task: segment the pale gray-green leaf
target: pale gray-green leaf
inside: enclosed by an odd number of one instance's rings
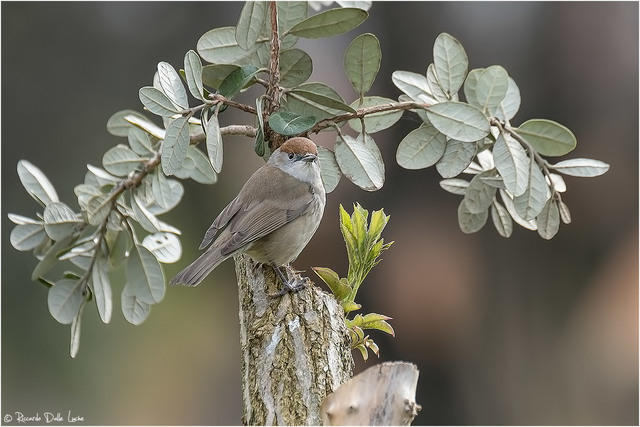
[[[122,110],[115,113],[109,118],[106,125],[107,131],[113,135],[117,136],[126,137],[130,128],[132,127],[130,123],[124,119],[127,116],[133,116],[146,121],[147,119],[146,117],[138,112],[133,110],[128,109],[126,110]]]
[[[473,214],[479,214],[489,208],[492,202],[496,192],[496,188],[488,185],[481,179],[484,174],[479,174],[474,176],[469,185],[465,194],[465,199],[466,209]]]
[[[167,178],[162,171],[158,170],[154,172],[152,182],[152,191],[155,203],[162,208],[164,208],[166,212],[174,208],[180,201],[184,193],[184,189],[181,183],[178,181]]]
[[[316,119],[314,117],[306,116],[300,116],[294,113],[287,111],[280,111],[269,116],[269,126],[276,132],[282,135],[291,136],[299,134],[311,128],[316,123]]]
[[[435,72],[435,68],[433,62],[427,67],[426,77],[430,92],[433,98],[438,102],[445,102],[450,100],[449,96],[445,92],[437,77]]]
[[[267,14],[268,3],[261,1],[246,1],[242,10],[236,27],[235,34],[236,40],[239,46],[244,49],[249,49],[254,46],[263,28]]]
[[[47,237],[44,227],[42,223],[35,224],[26,224],[16,225],[12,230],[10,234],[10,242],[14,248],[20,251],[25,251],[33,249],[39,246]]]
[[[161,227],[157,218],[147,209],[142,201],[141,201],[138,196],[135,192],[131,201],[131,205],[135,218],[142,227],[147,231],[154,233],[160,231]]]
[[[7,214],[9,220],[15,224],[19,225],[22,224],[41,224],[42,222],[43,221],[33,219],[28,217],[16,214],[10,213]]]
[[[524,193],[519,196],[514,196],[514,206],[519,215],[526,220],[535,218],[540,213],[550,196],[550,192],[543,174],[534,159],[530,159],[529,166],[529,177],[527,187]]]
[[[210,63],[219,64],[230,64],[243,65],[255,62],[257,50],[266,46],[268,49],[268,42],[263,42],[257,43],[249,50],[242,49],[238,44],[236,38],[236,31],[235,27],[222,27],[210,30],[201,36],[197,43],[197,51],[202,58]]]
[[[187,85],[191,94],[197,99],[204,100],[204,95],[203,80],[202,76],[203,72],[203,68],[199,57],[195,51],[189,50],[185,55],[184,62],[185,78],[186,76]]]
[[[548,156],[561,156],[567,154],[575,148],[577,142],[573,133],[566,127],[556,122],[545,119],[531,119],[519,126],[515,131],[522,137],[540,154]]]
[[[17,171],[21,182],[28,194],[32,196],[38,202],[45,206],[53,202],[59,201],[59,199],[55,189],[44,173],[38,168],[26,160],[20,160],[17,165]]]
[[[82,289],[81,282],[77,280],[64,278],[58,281],[53,287],[49,288],[48,295],[48,307],[51,314],[57,322],[64,324],[71,324],[78,313],[83,302],[84,298],[82,294]]]
[[[189,177],[199,183],[204,184],[215,184],[217,181],[217,175],[205,153],[196,147],[190,146],[187,153],[188,158],[193,162],[193,167],[190,172]]]
[[[180,112],[180,109],[176,107],[170,99],[162,92],[156,88],[151,86],[147,86],[139,89],[139,98],[142,103],[151,113],[165,117],[170,117]]]
[[[186,157],[190,139],[189,134],[189,127],[187,117],[179,117],[172,121],[167,129],[164,141],[162,145],[162,158],[161,156],[162,169],[166,175],[173,175],[181,166]]]
[[[344,139],[338,138],[335,147],[335,152],[336,160],[342,173],[355,184],[366,191],[375,191],[383,187],[385,170],[381,154],[374,140],[368,135],[361,135],[356,138],[345,135]]]
[[[549,167],[563,174],[580,177],[593,177],[601,175],[607,172],[610,166],[606,163],[598,160],[583,158],[576,158],[562,161],[552,165]]]
[[[365,33],[355,38],[348,47],[345,53],[344,62],[345,72],[355,91],[362,96],[370,89],[374,81],[379,70],[382,57],[382,53],[380,48],[380,44],[376,36],[370,33]]]
[[[537,225],[535,219],[526,220],[519,215],[515,208],[514,204],[513,199],[506,191],[501,189],[499,191],[502,199],[507,210],[515,222],[527,229],[532,230],[537,230]]]
[[[483,228],[486,223],[488,216],[488,210],[486,209],[478,213],[474,213],[469,210],[465,202],[464,198],[460,203],[458,209],[458,220],[461,231],[467,234],[474,233],[478,231]]]
[[[550,186],[553,185],[554,190],[560,193],[566,192],[566,184],[562,176],[557,174],[551,173],[545,178],[547,182]]]
[[[188,100],[185,88],[179,75],[171,64],[164,62],[160,62],[157,67],[158,71],[158,79],[163,92],[178,108],[183,110],[188,108]]]
[[[485,175],[481,177],[481,180],[486,184],[497,189],[505,189],[504,181],[503,181],[502,177],[498,175],[498,176]]]
[[[477,68],[470,71],[467,76],[464,85],[464,92],[467,103],[477,106],[480,106],[476,96],[476,87],[480,76],[483,72],[485,68]]]
[[[74,192],[78,199],[78,203],[82,210],[86,210],[89,199],[94,196],[101,194],[100,190],[96,187],[92,185],[86,184],[79,184],[74,188]]]
[[[135,171],[140,164],[142,160],[135,152],[128,147],[122,144],[118,144],[107,151],[104,155],[102,161],[103,167],[110,173],[116,176],[122,177],[128,175],[130,172]]]
[[[349,126],[357,132],[365,132],[368,134],[374,133],[389,128],[399,121],[403,114],[403,110],[391,110],[367,115],[364,117],[365,127],[363,131],[361,121],[358,119],[353,119],[348,121]],[[396,101],[387,98],[376,96],[369,96],[362,99],[354,101],[351,105],[352,108],[357,109],[373,107],[393,103]]]
[[[88,222],[92,225],[100,225],[106,219],[110,212],[112,203],[108,194],[100,194],[95,196],[91,197],[87,203],[87,210]]]
[[[560,222],[560,216],[558,207],[555,200],[549,199],[541,211],[536,218],[537,224],[538,225],[537,232],[543,239],[548,240],[552,239],[558,233]]]
[[[477,174],[483,172],[483,168],[478,164],[476,162],[472,161],[469,165],[463,172],[463,173],[468,174]]]
[[[368,11],[372,5],[372,1],[353,1],[341,0],[337,0],[336,3],[342,7],[349,8],[359,8],[363,10]]]
[[[133,126],[129,128],[128,135],[128,139],[129,145],[134,152],[135,153],[140,156],[149,157],[153,155],[154,151],[152,143],[148,133],[144,131],[139,128]]]
[[[330,37],[350,31],[358,26],[368,17],[368,13],[362,9],[354,8],[342,8],[340,9],[330,9],[312,16],[297,24],[290,29],[289,33],[305,38],[319,38]]]
[[[203,84],[215,89],[218,89],[221,84],[231,73],[240,68],[238,65],[228,64],[215,64],[211,65],[207,65],[202,68],[202,78]]]
[[[396,156],[397,163],[402,167],[408,169],[422,169],[433,165],[441,159],[446,149],[446,137],[432,126],[425,124],[409,133],[400,143],[397,149]]]
[[[330,193],[335,189],[339,182],[341,177],[341,173],[333,151],[330,150],[321,146],[318,146],[318,156],[321,173],[321,177],[326,193]]]
[[[302,90],[298,88],[294,88],[290,93],[291,97],[292,96],[302,97],[315,103],[330,109],[334,109],[343,112],[348,112],[355,113],[355,110],[351,106],[347,105],[341,101],[334,99],[333,97],[307,90]]]
[[[464,82],[468,68],[468,60],[467,55],[461,43],[452,36],[446,33],[440,33],[435,41],[433,48],[433,56],[436,75],[441,86],[446,93],[450,96],[458,92]]]
[[[562,201],[560,201],[559,204],[558,209],[559,207],[559,212],[562,222],[566,224],[570,224],[571,222],[571,216],[570,211],[567,205]]]
[[[426,77],[420,74],[406,71],[394,71],[392,74],[392,81],[396,87],[406,94],[410,99],[416,102],[430,104],[434,104],[438,101],[432,96]]]
[[[485,69],[478,77],[475,89],[476,99],[480,108],[484,111],[488,111],[499,106],[501,102],[505,97],[509,83],[509,77],[507,71],[502,67],[498,65],[493,65]]]
[[[494,168],[495,166],[492,152],[488,149],[481,149],[477,154],[477,159],[479,163],[483,170],[487,171]]]
[[[515,140],[509,136],[505,137],[501,134],[495,143],[493,151],[493,156],[496,168],[502,177],[506,188],[509,192],[515,196],[521,196],[526,190],[528,185],[530,165],[528,156],[523,147]]]
[[[180,240],[175,235],[170,233],[161,232],[148,235],[143,240],[142,245],[146,248],[162,263],[172,263],[176,262],[180,259],[182,251]]]
[[[102,257],[98,255],[92,270],[92,288],[97,307],[101,320],[106,324],[110,323],[113,308],[112,291],[107,271],[107,265],[106,260]],[[120,234],[127,234],[124,232]]]
[[[281,52],[279,66],[280,64],[280,74],[281,78],[280,83],[283,87],[292,88],[305,82],[311,75],[313,70],[312,59],[307,53],[299,49],[288,49]]]
[[[464,103],[451,101],[433,105],[427,109],[427,114],[431,123],[441,132],[451,138],[457,140],[464,142],[472,142],[480,140],[489,134],[490,130],[490,125],[488,120],[484,114],[476,107]]]
[[[44,227],[47,234],[52,240],[56,241],[64,238],[70,235],[73,231],[75,226],[82,222],[73,210],[63,203],[59,202],[55,202],[50,204],[45,208],[43,217],[45,223]]]
[[[441,180],[439,184],[444,190],[453,194],[460,195],[464,195],[469,185],[468,181],[461,179],[453,178],[451,179],[447,179]]]
[[[144,131],[145,132],[160,140],[164,139],[165,135],[165,129],[161,128],[155,124],[144,118],[141,119],[140,117],[131,115],[124,116],[124,120],[133,126]]]
[[[470,164],[476,153],[476,149],[477,147],[475,143],[464,142],[450,139],[447,144],[443,155],[436,165],[436,169],[443,178],[452,178],[463,172]]]
[[[70,350],[70,357],[75,358],[78,354],[80,342],[81,328],[82,316],[84,308],[86,304],[86,300],[83,300],[81,304],[77,314],[74,318],[71,325]]]
[[[508,86],[506,94],[498,106],[489,110],[491,115],[506,121],[511,120],[515,115],[519,109],[521,101],[520,91],[515,82],[510,76],[508,79]]]
[[[109,243],[109,262],[111,266],[115,267],[119,265],[126,259],[132,246],[132,240],[128,232],[124,231],[119,233],[116,238],[112,243]]]
[[[511,217],[509,213],[504,206],[496,200],[494,200],[491,206],[491,215],[494,225],[500,236],[507,238],[511,236],[513,229],[513,222]]]
[[[219,174],[221,172],[223,161],[223,142],[220,130],[217,111],[209,118],[206,129],[206,146],[209,160],[215,172]]]
[[[140,245],[135,245],[128,259],[126,271],[127,281],[126,286],[131,287],[131,291],[135,295],[143,302],[150,304],[158,303],[164,298],[165,290],[165,282],[163,270],[155,256],[146,248]]]
[[[130,323],[134,325],[140,325],[148,316],[150,312],[150,304],[144,303],[134,292],[131,285],[129,283],[124,288],[121,295],[121,306],[124,317]]]
[[[286,95],[286,100],[281,106],[281,110],[286,110],[301,116],[306,116],[315,117],[316,121],[344,113],[341,110],[325,106],[306,98],[291,92]],[[322,83],[311,82],[299,85],[296,89],[307,92],[311,92],[331,98],[342,103],[344,102],[340,95],[333,89]]]

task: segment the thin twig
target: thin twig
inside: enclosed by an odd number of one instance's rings
[[[221,135],[240,135],[250,137],[255,137],[257,133],[257,129],[255,127],[248,125],[228,125],[230,126],[221,127],[220,129]],[[203,131],[190,136],[190,142],[192,145],[196,145],[206,140],[206,136]]]

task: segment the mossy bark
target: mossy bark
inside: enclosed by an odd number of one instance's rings
[[[239,309],[242,357],[243,424],[248,425],[318,425],[322,423],[320,407],[325,397],[351,378],[354,364],[343,312],[333,296],[319,289],[307,279],[307,288],[297,293],[273,298],[269,296],[278,292],[282,285],[277,281],[271,267],[258,265],[247,256],[239,255],[234,258],[239,289]]]

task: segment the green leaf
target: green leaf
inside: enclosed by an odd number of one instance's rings
[[[483,68],[477,68],[470,71],[467,76],[464,85],[464,92],[467,103],[480,107],[481,105],[478,101],[476,94],[476,89],[478,81],[480,77],[483,73],[485,69]]]
[[[291,92],[286,95],[286,101],[281,106],[281,110],[285,110],[303,116],[315,117],[317,121],[330,117],[341,114],[341,110],[327,107],[295,93]],[[322,83],[311,82],[299,85],[296,89],[307,92],[312,92],[316,94],[336,100],[343,104],[344,101],[336,91]]]
[[[184,64],[185,76],[190,93],[197,99],[204,100],[203,75],[203,68],[198,54],[194,50],[189,50],[186,54],[184,60]]]
[[[110,323],[113,308],[112,291],[107,271],[107,265],[106,261],[102,256],[98,256],[92,270],[92,288],[95,299],[98,312],[102,321],[106,324]],[[127,235],[124,231],[122,234]]]
[[[498,65],[494,65],[487,68],[479,75],[475,89],[476,98],[480,108],[484,111],[488,112],[499,106],[506,94],[509,83],[509,77],[507,71],[502,67]]]
[[[180,259],[182,251],[181,245],[179,239],[174,234],[161,232],[148,235],[143,240],[142,245],[146,248],[162,263],[172,263],[176,262]]]
[[[175,180],[168,179],[160,169],[153,172],[151,184],[154,202],[166,212],[174,208],[180,201],[184,193],[184,189],[181,183]]]
[[[376,36],[370,33],[365,33],[355,38],[350,44],[345,52],[344,63],[345,71],[356,93],[362,96],[370,89],[375,79],[380,67],[382,56],[379,42]]]
[[[89,224],[94,225],[100,225],[106,219],[110,212],[112,204],[111,200],[109,195],[105,194],[102,194],[91,197],[87,203],[87,212],[88,220]]]
[[[548,156],[561,156],[567,154],[575,148],[577,142],[573,133],[566,127],[554,121],[543,119],[531,119],[519,126],[515,131],[522,137],[540,154]]]
[[[17,171],[21,182],[28,194],[44,206],[45,206],[53,202],[58,202],[59,199],[54,187],[41,170],[26,160],[20,160],[17,165]]]
[[[128,232],[120,232],[113,243],[109,245],[109,261],[111,266],[115,267],[119,265],[126,259],[130,250],[132,246],[132,241],[130,236]]]
[[[207,65],[203,67],[202,72],[202,80],[204,84],[214,89],[218,89],[220,85],[231,73],[240,68],[239,66],[230,64],[215,64],[213,65]]]
[[[64,249],[68,247],[75,238],[72,234],[58,241],[57,241],[48,249],[46,253],[36,266],[32,272],[31,280],[37,280],[53,268],[58,263],[58,254]]]
[[[359,310],[361,307],[361,305],[356,303],[352,301],[342,301],[341,305],[345,313],[345,314],[351,312]]]
[[[506,94],[498,106],[489,110],[491,115],[505,121],[511,120],[515,115],[519,109],[521,101],[520,91],[515,82],[510,76],[508,79],[508,86]]]
[[[16,225],[12,230],[10,236],[10,242],[14,248],[20,251],[25,251],[33,249],[39,246],[47,237],[44,227],[42,223],[30,224]]]
[[[139,98],[142,103],[151,113],[165,117],[170,117],[180,112],[180,111],[165,94],[156,88],[151,86],[147,86],[139,89]]]
[[[135,193],[131,200],[131,204],[133,212],[135,218],[145,230],[154,233],[160,231],[161,226],[159,220],[146,208],[144,204],[139,198],[137,193]]]
[[[206,129],[206,146],[209,160],[215,172],[219,174],[221,172],[223,161],[223,143],[218,118],[217,110],[209,119]]]
[[[459,205],[458,210],[458,220],[461,231],[467,234],[474,233],[482,229],[486,223],[488,216],[488,209],[478,213],[474,213],[470,212],[465,202],[464,198]]]
[[[529,171],[530,167],[528,157],[525,151],[519,143],[509,136],[505,138],[501,133],[498,137],[494,145],[493,156],[496,168],[502,177],[506,188],[513,196],[520,196],[526,191],[529,179]]]
[[[411,132],[401,141],[397,149],[396,156],[396,160],[401,167],[408,169],[422,169],[434,165],[443,156],[446,146],[446,137],[432,126],[425,124]]]
[[[150,138],[148,133],[138,128],[134,127],[130,127],[128,133],[128,141],[131,148],[137,155],[147,157],[152,156],[155,152]]]
[[[446,33],[440,33],[434,42],[433,53],[435,73],[442,88],[450,97],[459,91],[462,86],[466,76],[468,68],[468,60],[467,55],[461,43],[452,36]]]
[[[307,53],[299,49],[288,49],[281,52],[279,65],[281,78],[280,83],[283,87],[291,88],[299,85],[305,82],[311,75],[313,70],[312,59]]]
[[[236,38],[236,31],[235,27],[222,27],[210,30],[201,36],[197,43],[197,51],[202,58],[210,63],[219,64],[229,64],[244,65],[248,64],[259,65],[255,62],[259,59],[256,56],[259,49],[269,48],[267,42],[256,43],[251,49],[246,50],[241,48],[238,44]]]
[[[355,110],[351,107],[347,105],[342,102],[325,95],[311,91],[297,89],[293,89],[290,93],[291,96],[300,96],[315,103],[328,108],[333,109],[340,111],[345,111],[355,113]]]
[[[74,318],[71,325],[70,351],[70,357],[74,358],[77,356],[79,349],[81,329],[81,323],[83,311],[86,304],[86,300],[84,300],[80,306],[78,313]]]
[[[368,17],[368,13],[363,10],[355,8],[342,8],[340,9],[330,9],[315,15],[300,22],[290,29],[289,33],[305,38],[319,38],[335,36],[349,31],[357,27]]]
[[[143,160],[132,150],[128,147],[122,144],[118,144],[107,151],[104,155],[102,161],[104,168],[110,173],[117,176],[122,177],[127,175],[131,172],[135,171]]]
[[[334,152],[321,146],[318,146],[318,155],[321,177],[326,193],[332,192],[337,186],[341,177],[341,173],[335,157]]]
[[[460,174],[468,167],[475,155],[477,147],[475,143],[464,142],[455,140],[448,140],[446,146],[444,153],[436,165],[436,169],[443,178],[452,178]]]
[[[186,91],[179,75],[176,71],[173,66],[166,62],[160,62],[157,67],[158,71],[158,80],[164,94],[173,102],[175,106],[182,110],[187,109],[188,107],[188,100]]]
[[[559,229],[560,218],[559,210],[555,200],[549,199],[541,211],[536,218],[536,220],[538,227],[537,232],[543,239],[550,240],[556,235]]]
[[[121,306],[124,317],[130,323],[134,325],[140,325],[148,316],[150,312],[150,304],[144,303],[133,291],[132,286],[128,282],[121,293]]]
[[[246,65],[231,72],[222,82],[219,87],[219,93],[225,97],[230,99],[240,92],[240,90],[248,84],[255,76],[258,72],[258,68],[252,65]]]
[[[489,122],[483,113],[476,107],[464,103],[451,101],[435,104],[427,109],[427,115],[432,124],[441,132],[451,138],[457,140],[464,142],[472,142],[480,140],[489,134],[490,130],[490,126]]]
[[[447,95],[444,90],[436,75],[435,68],[434,64],[432,63],[427,67],[426,77],[429,88],[433,98],[439,102],[445,102],[451,99],[455,100],[455,97]]]
[[[336,272],[329,268],[317,267],[312,267],[313,271],[327,284],[332,292],[338,300],[342,300],[348,296],[351,291],[351,287],[345,281],[340,279],[340,278]]]
[[[506,188],[504,184],[504,182],[501,176],[482,175],[480,179],[486,184],[497,189],[504,189]]]
[[[513,223],[511,217],[505,207],[496,200],[494,200],[491,206],[491,214],[492,220],[496,229],[501,236],[507,238],[511,236],[513,229]]]
[[[345,135],[344,139],[338,138],[335,147],[335,152],[336,160],[343,174],[356,185],[367,191],[376,191],[383,187],[385,169],[381,154],[373,138],[366,134],[361,134],[356,138]]]
[[[73,210],[63,203],[59,202],[50,203],[45,209],[43,218],[45,223],[44,227],[47,234],[52,240],[57,241],[69,236],[73,231],[76,225],[82,222]]]
[[[48,307],[51,314],[57,322],[64,324],[71,324],[73,320],[77,315],[84,300],[81,283],[79,280],[67,279],[61,279],[53,287],[49,288],[48,295]]]
[[[297,135],[310,129],[316,122],[315,117],[302,116],[286,111],[280,111],[269,116],[269,126],[277,133],[288,136]]]
[[[187,152],[187,157],[193,161],[194,167],[190,174],[190,178],[201,184],[215,184],[217,181],[217,175],[214,170],[205,153],[196,147],[190,146]]]
[[[391,319],[390,317],[383,315],[374,313],[370,313],[363,316],[362,324],[358,325],[363,329],[375,329],[389,334],[395,337],[395,332],[391,326],[387,321]]]
[[[179,117],[172,121],[167,128],[165,138],[162,147],[162,155],[161,157],[162,169],[166,175],[173,175],[181,166],[186,157],[190,139],[189,132],[188,117]]]
[[[243,6],[235,32],[236,39],[239,46],[244,49],[249,49],[254,46],[263,28],[267,14],[268,3],[260,1],[247,1]]]
[[[131,291],[135,295],[143,302],[150,304],[158,303],[164,298],[165,290],[165,282],[163,270],[155,256],[146,247],[136,244],[128,259],[126,271],[127,281],[126,287],[131,287]]]
[[[606,163],[598,160],[583,158],[578,158],[574,159],[571,159],[559,162],[549,166],[553,169],[566,175],[582,177],[593,177],[601,175],[607,172],[610,166]]]
[[[86,184],[79,184],[74,188],[74,192],[78,199],[78,203],[82,210],[86,210],[89,199],[94,196],[102,194],[100,190],[96,187],[92,185]]]
[[[496,192],[496,188],[487,185],[481,178],[487,174],[485,173],[474,176],[466,190],[464,199],[466,207],[466,210],[473,214],[479,214],[485,211],[490,207]]]
[[[374,133],[388,128],[394,125],[403,115],[403,110],[390,110],[366,115],[364,119],[365,125],[365,132],[368,134]],[[388,104],[396,102],[388,98],[376,96],[369,96],[362,99],[354,101],[351,105],[354,109],[368,108]],[[363,132],[361,121],[358,119],[353,119],[348,121],[349,126],[357,132]]]
[[[571,222],[571,216],[570,211],[568,207],[563,201],[559,201],[558,205],[560,217],[563,223],[568,224],[572,223]]]
[[[117,136],[126,137],[129,131],[132,127],[130,123],[123,118],[129,116],[134,116],[142,120],[148,120],[145,116],[134,110],[126,109],[127,110],[122,110],[115,113],[108,119],[106,126],[108,132],[113,135]]]
[[[519,215],[514,205],[513,198],[504,190],[500,189],[499,191],[502,199],[507,210],[515,222],[527,229],[532,230],[537,230],[537,225],[535,219],[526,220]]]
[[[528,220],[535,218],[540,213],[550,196],[549,188],[541,171],[533,158],[529,163],[529,178],[526,191],[520,196],[515,196],[513,200],[515,209],[523,219]]]
[[[395,86],[407,95],[415,102],[430,104],[434,104],[437,103],[436,99],[431,95],[431,91],[428,85],[426,77],[420,74],[406,71],[394,71],[392,75],[392,80]]]

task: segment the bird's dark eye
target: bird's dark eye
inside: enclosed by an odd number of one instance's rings
[[[291,152],[288,156],[289,159],[292,160],[294,159],[294,154],[292,153]]]

